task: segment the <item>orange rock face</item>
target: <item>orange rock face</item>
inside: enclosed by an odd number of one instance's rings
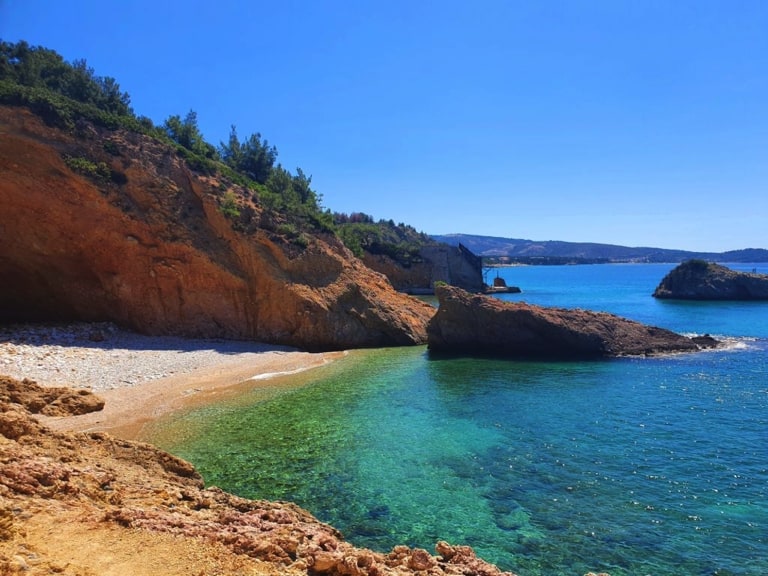
[[[312,350],[416,344],[426,342],[426,324],[435,310],[429,305],[394,291],[385,277],[365,267],[333,236],[305,236],[301,246],[275,234],[275,226],[260,226],[265,216],[258,204],[236,190],[246,223],[229,221],[219,208],[222,196],[234,186],[195,174],[169,146],[142,135],[81,124],[71,134],[48,126],[23,108],[0,107],[0,263],[5,277],[0,286],[0,320],[109,320],[143,333],[247,339],[290,345]],[[83,158],[95,164],[103,162],[111,176],[85,175],[74,171],[64,159]]]

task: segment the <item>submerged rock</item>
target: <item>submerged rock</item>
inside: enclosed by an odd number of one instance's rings
[[[427,327],[429,350],[436,353],[486,355],[519,358],[564,359],[586,359],[638,355],[649,355],[682,352],[692,352],[716,346],[718,342],[710,337],[703,337],[697,340],[660,328],[646,325],[611,314],[584,310],[534,306],[524,303],[510,303],[488,296],[471,294],[459,289],[441,285],[437,290],[439,309]]]
[[[689,260],[679,265],[667,274],[653,293],[654,297],[662,299],[715,300],[768,300],[768,275],[735,271],[724,266],[702,260]]]

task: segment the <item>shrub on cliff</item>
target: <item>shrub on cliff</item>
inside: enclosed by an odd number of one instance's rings
[[[0,103],[15,106],[25,106],[44,120],[49,125],[69,130],[74,129],[77,118],[84,118],[109,129],[123,128],[135,132],[150,134],[155,130],[151,126],[151,120],[147,125],[147,118],[136,118],[132,116],[121,116],[101,109],[90,103],[79,102],[43,87],[19,85],[8,79],[0,79]]]
[[[64,156],[64,160],[68,167],[74,171],[84,175],[92,179],[99,181],[106,181],[111,180],[112,172],[105,162],[95,162],[83,157]]]
[[[344,243],[353,253],[359,257],[365,252],[376,255],[385,255],[406,266],[418,260],[421,248],[435,243],[428,235],[418,232],[413,227],[401,223],[396,225],[392,220],[380,220],[376,223],[370,215],[362,213],[353,213],[349,215],[341,213],[334,213],[334,221],[338,234]]]
[[[171,114],[160,127],[155,127],[149,118],[135,115],[130,105],[130,97],[113,78],[98,76],[82,59],[67,63],[60,54],[47,48],[30,46],[27,42],[12,43],[0,41],[0,104],[26,107],[42,118],[47,124],[71,131],[84,119],[109,129],[121,128],[156,138],[172,146],[192,170],[208,175],[222,177],[241,187],[237,194],[256,202],[265,209],[280,215],[277,220],[286,219],[298,228],[300,238],[302,230],[335,233],[332,214],[321,206],[321,196],[311,188],[311,178],[298,168],[294,175],[277,163],[277,149],[256,133],[241,142],[233,125],[228,143],[215,147],[206,141],[198,128],[196,111],[191,110],[183,117]],[[100,171],[81,162],[69,167],[96,179]],[[234,211],[224,208],[235,219]]]
[[[41,47],[34,47],[23,41],[16,43],[0,42],[0,80],[30,88],[45,89],[84,104],[90,104],[97,109],[116,116],[133,116],[128,93],[122,91],[114,78],[97,76],[92,68],[88,67],[85,60],[75,60],[72,64],[68,63],[55,51]]]
[[[223,214],[229,218],[234,219],[240,217],[240,211],[237,202],[236,195],[231,191],[227,191],[221,200],[220,209]]]
[[[680,265],[680,268],[686,268],[690,270],[699,272],[707,270],[711,264],[707,261],[702,259],[690,259]]]
[[[269,145],[265,138],[263,141],[260,133],[253,134],[242,143],[238,137],[235,125],[231,126],[229,139],[227,143],[220,143],[218,151],[223,162],[234,170],[243,174],[257,183],[265,184],[271,175],[277,156],[277,148]]]

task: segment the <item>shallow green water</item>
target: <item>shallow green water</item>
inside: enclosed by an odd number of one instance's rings
[[[430,359],[424,348],[359,351],[332,365],[289,378],[292,387],[268,391],[263,382],[233,403],[191,412],[157,424],[154,441],[196,464],[208,482],[246,497],[292,500],[343,531],[348,539],[359,545],[385,551],[399,542],[432,550],[437,540],[471,544],[483,557],[519,574],[582,574],[592,569],[617,575],[726,574],[768,574],[768,341],[766,308],[725,305],[721,307],[678,306],[647,301],[646,285],[655,268],[600,268],[570,267],[550,270],[526,270],[529,302],[539,298],[559,306],[592,298],[595,309],[629,306],[622,314],[653,317],[658,325],[731,336],[734,344],[729,350],[663,358],[563,363],[513,362],[483,359]],[[541,275],[543,289],[537,297],[536,274]],[[591,277],[592,290],[581,292]]]

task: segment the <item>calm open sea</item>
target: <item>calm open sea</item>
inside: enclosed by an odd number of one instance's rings
[[[432,360],[424,347],[359,351],[324,368],[285,378],[285,385],[273,390],[254,380],[254,390],[232,402],[180,415],[157,424],[151,440],[194,463],[209,483],[246,497],[291,500],[340,529],[352,543],[385,552],[399,542],[432,550],[437,540],[469,544],[484,558],[521,575],[580,575],[590,570],[620,575],[768,575],[768,303],[693,303],[657,301],[650,294],[673,265],[596,265],[504,268],[497,272],[524,293],[501,298],[545,305],[603,310],[684,333],[707,333],[729,339],[728,349],[660,358],[554,363],[461,358]],[[766,265],[731,265],[746,271]]]

